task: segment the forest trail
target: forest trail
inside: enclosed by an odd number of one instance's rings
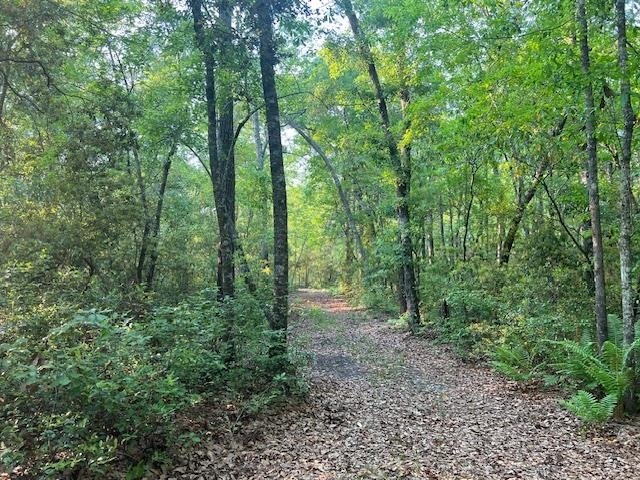
[[[364,311],[350,307],[344,300],[321,291],[303,290],[294,295],[293,337],[312,352],[311,393],[305,404],[279,412],[239,421],[232,432],[214,436],[193,453],[185,464],[162,478],[225,479],[337,479],[599,479],[640,479],[640,429],[636,426],[614,424],[599,433],[582,434],[580,423],[558,405],[556,396],[533,389],[527,390],[484,369],[460,362],[445,348],[394,330],[384,320]]]

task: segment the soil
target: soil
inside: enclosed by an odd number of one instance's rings
[[[305,401],[265,415],[247,416],[230,407],[224,428],[220,428],[220,419],[202,419],[194,424],[194,430],[209,427],[208,437],[185,457],[184,464],[153,478],[172,479],[314,479],[318,480],[365,479],[599,479],[640,479],[640,426],[636,423],[612,423],[603,429],[589,430],[558,404],[559,394],[515,384],[481,366],[461,362],[447,348],[396,330],[384,319],[350,306],[345,300],[322,291],[302,290],[293,297],[292,339],[311,352],[310,393]]]

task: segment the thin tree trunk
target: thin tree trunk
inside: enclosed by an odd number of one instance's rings
[[[132,150],[135,164],[136,174],[140,197],[143,209],[143,215],[144,223],[142,236],[136,271],[136,284],[140,285],[143,281],[144,263],[145,265],[149,244],[149,237],[151,229],[151,219],[150,217],[148,203],[142,170],[141,162],[138,149],[137,141],[134,138],[134,144]]]
[[[476,173],[478,169],[476,165],[472,165],[472,170],[471,181],[470,185],[469,200],[465,213],[464,222],[463,247],[463,262],[467,262],[467,240],[469,228],[470,216],[471,211],[474,199],[474,190]]]
[[[275,331],[281,332],[283,343],[272,350],[274,354],[282,353],[286,347],[286,334],[288,315],[288,245],[287,222],[287,200],[285,176],[281,138],[280,114],[276,87],[274,66],[276,62],[273,29],[272,4],[270,0],[257,0],[256,10],[257,16],[257,26],[259,33],[259,51],[263,93],[265,104],[270,160],[273,200],[274,242],[274,291],[273,314],[269,320],[271,329]]]
[[[354,217],[341,181],[331,160],[326,154],[322,148],[308,133],[303,127],[296,123],[288,120],[289,125],[296,130],[321,158],[330,174],[337,189],[348,224],[350,231],[354,238],[358,252],[362,261],[366,261],[366,253]]]
[[[584,77],[584,88],[586,123],[587,147],[587,176],[592,234],[593,250],[595,290],[595,310],[598,348],[601,349],[608,336],[605,287],[604,266],[598,184],[597,143],[595,134],[596,126],[595,108],[592,84],[588,35],[588,28],[585,4],[585,0],[577,0],[576,16],[578,25],[578,29],[582,69]]]
[[[501,262],[503,250],[503,243],[504,227],[502,222],[500,218],[497,218],[497,237],[496,254],[496,258],[499,264]]]
[[[260,123],[258,111],[257,110],[252,113],[252,120],[253,132],[257,165],[256,163],[256,167],[258,171],[262,171],[264,168],[265,155],[264,146],[262,140],[262,136]]]
[[[427,253],[429,264],[433,264],[435,256],[434,228],[433,210],[430,209],[427,213],[427,224],[426,235],[427,249]]]
[[[504,240],[499,247],[500,254],[498,258],[499,264],[504,265],[508,264],[512,248],[514,244],[517,231],[528,205],[534,197],[538,187],[543,180],[546,173],[551,167],[551,160],[548,154],[540,163],[537,168],[531,184],[525,193],[521,193],[523,188],[517,189],[518,206],[515,215],[512,219]],[[568,117],[565,113],[559,119],[549,134],[551,138],[558,137],[564,129]]]
[[[0,76],[2,80],[0,87],[0,126],[4,124],[4,108],[7,95],[9,88],[9,78],[8,73],[4,70],[0,70]]]
[[[159,233],[165,193],[170,169],[172,162],[172,158],[176,151],[177,147],[177,141],[172,146],[163,164],[162,176],[160,186],[158,192],[158,197],[151,231],[150,242],[150,247],[149,264],[147,270],[145,289],[151,292],[157,263],[158,255]]]
[[[509,227],[501,247],[501,254],[499,258],[499,264],[504,266],[508,264],[517,233],[527,207],[535,195],[537,189],[550,165],[547,157],[538,166],[531,184],[525,193],[520,195],[516,212],[510,223]]]
[[[633,232],[632,217],[631,175],[630,167],[631,149],[634,125],[634,113],[631,101],[631,94],[628,64],[625,0],[616,0],[616,7],[618,42],[618,62],[621,75],[620,96],[624,127],[621,142],[620,173],[621,220],[619,245],[620,255],[621,283],[623,323],[623,341],[625,346],[629,346],[634,340],[634,296],[631,278],[632,261],[631,250],[631,237]]]
[[[360,29],[359,23],[350,0],[340,0],[340,4],[344,10],[347,17],[362,58],[366,61],[370,79],[373,85],[377,102],[384,136],[390,159],[396,173],[397,218],[399,227],[401,248],[401,266],[403,273],[409,318],[408,322],[411,330],[415,332],[420,321],[412,242],[409,229],[410,225],[409,197],[410,177],[410,165],[406,156],[402,158],[398,150],[398,144],[393,135],[385,96],[368,42]]]
[[[439,229],[441,244],[442,252],[446,255],[446,246],[447,248],[446,242],[445,229],[444,212],[444,208],[441,197],[439,197],[438,204],[438,209]]]
[[[259,226],[261,233],[259,242],[260,242],[259,258],[262,262],[263,269],[268,266],[269,258],[268,225],[269,220],[268,205],[268,199],[261,194]],[[265,146],[262,139],[262,129],[257,108],[251,115],[252,119],[254,142],[256,158],[256,169],[260,172],[264,171],[265,153]]]

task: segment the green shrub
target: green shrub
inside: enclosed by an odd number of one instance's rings
[[[220,304],[215,300],[215,292],[205,291],[173,307],[157,307],[136,321],[128,316],[109,311],[81,310],[73,313],[70,306],[23,309],[0,329],[0,460],[7,470],[19,465],[31,473],[42,472],[42,479],[72,475],[100,478],[126,453],[127,460],[143,466],[170,445],[179,441],[180,435],[174,424],[175,415],[207,396],[225,398],[253,405],[243,410],[258,410],[288,395],[305,393],[306,381],[299,373],[307,359],[294,348],[274,359],[271,350],[276,334],[269,332],[260,302],[240,292],[236,299]]]
[[[3,380],[0,384],[0,392],[3,402],[0,412],[6,426],[3,432],[4,441],[0,455],[1,460],[10,466],[26,456],[33,469],[52,475],[82,469],[97,475],[104,471],[104,465],[114,460],[117,447],[145,439],[152,435],[167,435],[173,414],[198,400],[168,371],[156,362],[149,345],[149,339],[136,330],[122,316],[83,310],[61,326],[52,328],[38,345],[23,337],[0,345],[0,366]]]

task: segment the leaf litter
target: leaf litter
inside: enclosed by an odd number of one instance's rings
[[[509,382],[483,367],[461,363],[446,347],[434,345],[396,330],[378,319],[367,319],[366,314],[349,306],[344,300],[321,291],[303,290],[294,297],[295,308],[319,310],[331,320],[314,327],[313,319],[297,314],[292,321],[293,337],[308,337],[308,347],[314,357],[310,375],[311,391],[305,402],[291,405],[278,411],[228,420],[228,428],[219,428],[219,413],[203,411],[192,428],[208,430],[205,441],[184,455],[182,464],[154,477],[164,480],[205,479],[236,480],[283,479],[299,480],[398,479],[480,480],[489,479],[640,479],[640,425],[636,423],[613,423],[597,431],[586,432],[578,420],[559,406],[557,395]]]

